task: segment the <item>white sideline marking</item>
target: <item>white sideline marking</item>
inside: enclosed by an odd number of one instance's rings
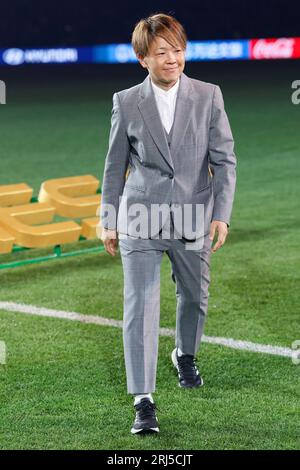
[[[21,313],[40,316],[57,318],[70,320],[93,324],[122,328],[123,322],[118,320],[104,318],[104,317],[82,314],[77,313],[51,309],[29,305],[10,302],[0,301],[0,310],[4,310],[12,312]],[[251,342],[231,339],[232,338],[212,337],[203,335],[202,342],[219,345],[235,349],[286,357],[293,357],[293,349],[277,346],[259,344]],[[175,336],[175,329],[161,328],[159,331],[161,336]]]

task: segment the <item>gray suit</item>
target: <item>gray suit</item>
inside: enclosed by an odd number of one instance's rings
[[[184,353],[195,355],[199,347],[207,310],[209,278],[209,263],[211,243],[208,237],[212,220],[225,221],[229,226],[235,189],[236,173],[236,160],[233,148],[234,143],[219,87],[188,77],[182,73],[180,79],[173,126],[169,136],[161,123],[149,75],[141,84],[114,94],[109,149],[106,159],[102,190],[101,217],[103,227],[118,230],[120,237],[119,243],[124,273],[124,346],[128,393],[148,393],[155,390],[155,384],[158,344],[159,312],[159,278],[162,255],[166,252],[172,262],[172,277],[176,285],[177,306],[176,329],[176,344]],[[183,230],[181,239],[175,239],[171,208],[184,204],[204,204],[204,221],[202,230],[191,239],[187,239]],[[150,218],[151,211],[148,212],[148,230],[137,237],[133,230],[135,216],[128,215],[127,209],[133,203],[141,203],[150,209],[151,204],[166,204],[171,210],[164,213],[153,231]],[[106,204],[114,205],[117,217],[106,220]],[[171,223],[171,239],[162,239],[162,228]],[[201,238],[201,247],[190,251],[185,248]],[[129,168],[129,177],[124,178]]]

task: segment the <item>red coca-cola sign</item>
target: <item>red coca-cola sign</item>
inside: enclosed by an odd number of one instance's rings
[[[256,39],[250,40],[250,58],[259,60],[262,59],[283,59],[300,58],[300,38],[272,38],[270,39]]]

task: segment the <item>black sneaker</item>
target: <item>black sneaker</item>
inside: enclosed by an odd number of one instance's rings
[[[141,433],[139,434],[154,433],[159,433],[158,421],[155,410],[156,410],[156,405],[147,398],[143,398],[138,404],[134,406],[136,412],[136,416],[135,421],[131,430],[131,433],[134,434]]]
[[[172,353],[171,356],[174,367],[178,370],[179,383],[178,384],[180,387],[187,388],[199,387],[203,385],[203,380],[198,370],[196,365],[194,356],[190,355],[186,355],[178,356],[177,352],[177,348],[175,348]]]

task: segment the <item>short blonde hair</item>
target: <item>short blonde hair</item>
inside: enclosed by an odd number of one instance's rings
[[[155,37],[161,37],[174,47],[178,47],[178,45],[184,49],[186,49],[187,37],[183,26],[172,16],[161,13],[156,13],[145,19],[140,20],[135,26],[132,36],[131,43],[135,53],[143,58],[148,54],[151,44]]]

